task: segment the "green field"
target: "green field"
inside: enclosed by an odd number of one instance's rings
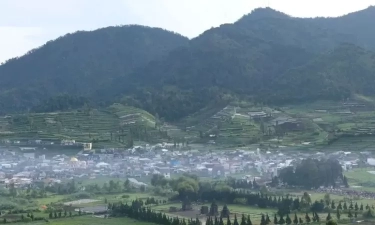
[[[0,118],[0,139],[16,140],[23,139],[31,139],[54,140],[71,139],[80,142],[93,142],[94,147],[98,148],[103,146],[110,147],[121,147],[127,144],[130,129],[138,128],[137,132],[143,132],[145,136],[150,137],[150,142],[157,142],[161,140],[161,136],[158,130],[155,129],[155,119],[152,115],[145,111],[137,108],[124,106],[119,104],[115,104],[105,109],[97,110],[97,109],[69,111],[70,112],[42,113],[16,114]],[[142,138],[132,135],[135,140],[142,141]]]
[[[50,140],[73,139],[79,142],[92,142],[95,148],[108,147],[126,147],[130,139],[144,143],[156,143],[166,141],[181,143],[187,141],[191,143],[206,143],[212,140],[217,146],[240,147],[255,144],[272,147],[287,146],[305,149],[334,151],[341,150],[353,150],[370,151],[375,150],[375,139],[360,136],[375,133],[375,114],[373,110],[373,103],[358,96],[356,102],[367,104],[364,108],[357,109],[349,108],[340,102],[320,101],[307,104],[293,105],[287,105],[282,107],[260,106],[245,102],[235,102],[228,105],[212,105],[204,108],[179,121],[167,122],[162,118],[158,118],[143,110],[136,108],[119,104],[114,104],[106,108],[98,109],[83,109],[64,112],[46,113],[34,113],[9,115],[0,118],[0,139],[39,139]],[[288,130],[276,131],[274,119],[289,118],[299,121],[301,127],[297,130]],[[260,120],[255,120],[249,116],[249,112],[266,112],[270,117]]]

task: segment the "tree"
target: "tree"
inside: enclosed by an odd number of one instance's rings
[[[263,213],[261,217],[261,221],[260,225],[266,225],[267,224],[265,218],[264,214]],[[241,223],[241,225],[242,225],[242,224]]]
[[[271,222],[271,221],[268,214],[266,214],[266,224],[270,224]]]
[[[247,225],[246,220],[246,218],[244,214],[242,214],[241,222],[240,225]],[[266,225],[266,224],[265,223],[265,225]]]
[[[343,176],[343,183],[346,188],[350,187],[349,186],[346,176]]]
[[[298,220],[297,214],[295,213],[293,221],[293,224],[296,224],[294,225],[298,224],[299,221]]]
[[[304,222],[300,217],[299,220],[299,224],[303,224]]]
[[[330,206],[331,200],[329,192],[328,194],[327,192],[324,196],[324,200],[325,204],[327,207]]]
[[[331,214],[330,216],[330,212],[329,212],[326,218],[326,221],[328,221],[332,219]]]
[[[307,212],[305,215],[305,219],[306,223],[310,223],[311,220]]]
[[[230,218],[229,216],[227,219],[227,225],[232,225]]]
[[[346,202],[344,202],[343,207],[344,210],[347,210],[348,208]]]
[[[280,215],[279,224],[285,224],[285,221],[282,215],[281,217]]]
[[[336,215],[337,220],[340,220],[341,214],[340,215],[340,210],[338,209],[337,208]]]
[[[332,200],[331,205],[331,209],[336,209],[335,203],[334,200]]]
[[[274,218],[274,224],[276,224],[274,225],[279,224],[278,219],[275,213]]]
[[[247,225],[252,225],[252,222],[250,218],[250,215],[248,215],[247,220]]]
[[[235,215],[234,221],[233,225],[239,225],[236,214]]]
[[[336,221],[330,220],[326,222],[326,225],[337,225],[337,223],[335,222]]]
[[[228,205],[224,205],[222,210],[221,213],[221,217],[225,217],[226,218],[230,216],[230,212],[227,206]]]
[[[221,217],[220,216],[219,225],[224,225],[223,218]]]
[[[348,212],[348,218],[352,218],[353,216],[352,212],[351,211],[350,209]]]

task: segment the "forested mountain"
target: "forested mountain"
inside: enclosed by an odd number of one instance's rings
[[[40,103],[43,99],[64,93],[69,93],[70,95],[87,96],[99,87],[110,83],[114,77],[125,76],[136,68],[144,65],[152,60],[157,59],[167,54],[170,50],[187,45],[188,39],[180,35],[162,29],[139,26],[123,26],[121,27],[110,27],[88,32],[81,31],[63,36],[40,47],[31,51],[24,56],[10,60],[0,66],[0,104],[9,109],[21,110]]]
[[[54,105],[55,99],[68,107],[68,102],[76,104],[90,100],[106,103],[121,102],[145,109],[168,120],[176,120],[195,112],[209,104],[224,104],[238,98],[265,103],[275,104],[323,99],[341,99],[356,93],[375,95],[373,88],[375,80],[375,57],[371,51],[375,49],[375,29],[370,23],[375,20],[374,6],[367,9],[336,18],[295,18],[268,8],[255,10],[232,24],[225,24],[207,31],[190,41],[181,36],[159,29],[134,26],[106,28],[92,32],[80,32],[62,37],[18,59],[11,60],[0,67],[0,101],[5,109],[20,109],[36,105],[46,98],[52,97],[48,103],[54,107],[36,107],[40,110],[61,109],[59,105]],[[62,93],[70,93],[69,99],[54,98]],[[85,101],[73,95],[85,97]]]

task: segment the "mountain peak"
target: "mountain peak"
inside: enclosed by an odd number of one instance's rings
[[[290,16],[286,14],[279,11],[273,9],[269,7],[264,7],[266,8],[258,8],[254,9],[251,13],[248,14],[243,16],[239,21],[254,20],[258,19],[273,18],[281,19],[284,18],[291,18]]]

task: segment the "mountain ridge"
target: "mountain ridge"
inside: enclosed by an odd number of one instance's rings
[[[0,103],[3,107],[3,112],[24,110],[42,103],[59,95],[68,93],[72,96],[60,101],[67,105],[71,102],[76,104],[77,100],[74,96],[84,97],[94,103],[107,105],[117,102],[138,107],[172,121],[178,120],[210,104],[225,104],[236,99],[272,104],[291,101],[307,101],[321,99],[341,99],[355,93],[362,94],[375,94],[369,90],[375,71],[373,67],[373,54],[360,51],[354,46],[341,51],[345,47],[344,42],[368,51],[375,50],[375,29],[368,26],[371,18],[375,19],[372,8],[337,18],[294,18],[271,8],[255,10],[232,24],[224,24],[216,28],[209,29],[197,37],[190,40],[180,35],[157,28],[151,28],[139,26],[115,27],[106,28],[91,32],[70,34],[48,43],[42,48],[32,51],[23,58],[14,59],[0,66]],[[51,99],[49,109],[58,108]],[[349,63],[351,67],[342,66],[344,62]],[[360,60],[353,60],[354,53]],[[356,71],[363,74],[359,76],[355,75]],[[354,31],[346,28],[355,27]],[[44,48],[44,55],[39,53]],[[315,94],[320,91],[324,94]],[[357,79],[349,77],[354,75]]]

